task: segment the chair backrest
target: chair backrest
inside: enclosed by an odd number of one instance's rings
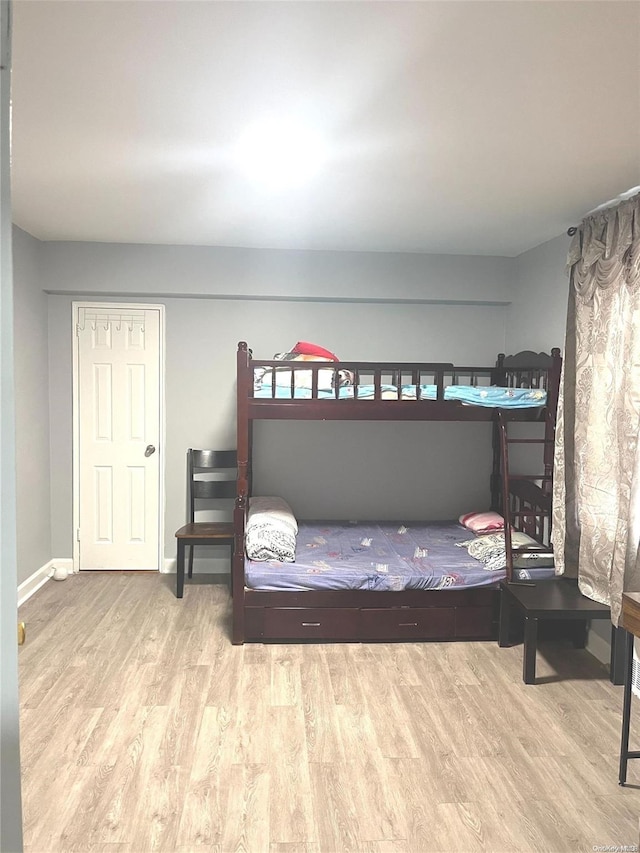
[[[220,499],[234,499],[236,495],[237,454],[235,450],[207,450],[189,449],[187,453],[188,476],[189,482],[189,522],[195,522],[196,501],[214,501]]]

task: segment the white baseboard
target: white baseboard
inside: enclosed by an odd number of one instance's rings
[[[53,576],[54,567],[65,567],[70,575],[73,571],[73,561],[70,559],[53,559],[40,568],[18,586],[18,608],[25,602]]]
[[[49,561],[18,586],[18,607],[23,604],[53,576],[54,567],[65,567],[71,577],[73,573],[73,560],[69,558],[60,558]],[[209,574],[229,575],[228,560],[200,560],[196,558],[194,562],[194,570],[197,574],[203,571]],[[177,561],[175,558],[165,558],[161,566],[160,572],[166,574],[175,574]]]

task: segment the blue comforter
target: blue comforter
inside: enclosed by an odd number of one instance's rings
[[[466,548],[458,544],[476,538],[458,522],[405,523],[394,522],[384,523],[366,522],[357,525],[349,522],[333,522],[328,524],[299,523],[295,563],[273,561],[261,562],[245,560],[245,582],[248,587],[259,590],[353,589],[383,591],[395,591],[407,589],[442,589],[484,586],[494,584],[506,577],[505,569],[487,570],[480,561],[470,556]],[[553,568],[514,569],[514,575],[520,579],[553,577]]]

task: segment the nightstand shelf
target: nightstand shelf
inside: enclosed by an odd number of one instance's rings
[[[532,584],[501,582],[501,597],[499,631],[499,646],[504,647],[511,645],[510,637],[513,618],[516,612],[524,617],[523,681],[527,684],[534,684],[539,622],[549,620],[570,621],[586,627],[587,622],[594,619],[610,619],[610,608],[586,597],[579,590],[575,579],[559,578],[539,581]],[[624,662],[622,645],[619,641],[621,632],[612,627],[610,678],[613,684],[622,684],[624,676]]]

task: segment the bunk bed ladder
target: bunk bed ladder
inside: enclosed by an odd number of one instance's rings
[[[505,545],[507,569],[507,582],[513,582],[513,565],[514,553],[521,549],[513,549],[511,533],[513,529],[526,533],[550,548],[551,521],[551,505],[554,445],[555,439],[555,418],[551,409],[546,409],[544,418],[545,428],[543,437],[533,438],[513,438],[509,436],[507,414],[502,409],[497,412],[498,448],[499,460],[494,461],[494,477],[499,469],[500,485],[499,508],[505,520]],[[533,474],[511,473],[509,465],[509,446],[515,444],[537,444],[543,446],[543,472]],[[495,478],[492,487],[494,492],[492,500],[496,504]]]

